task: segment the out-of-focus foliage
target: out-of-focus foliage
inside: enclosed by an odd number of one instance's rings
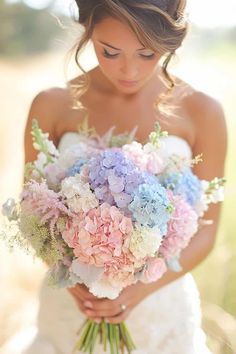
[[[223,56],[227,61],[229,53],[229,49],[234,55],[236,52],[236,27],[200,28],[194,25],[191,25],[190,32],[191,32],[186,41],[184,45],[185,51],[187,54],[189,51],[197,53],[198,57],[203,59],[206,55],[208,59],[212,55],[213,60],[215,58],[215,54],[220,57],[221,60]]]
[[[7,4],[4,0],[0,0],[0,56],[7,56],[26,55],[45,51],[54,47],[55,48],[57,39],[63,37],[63,30],[55,17],[50,13],[50,9],[49,7],[43,10],[36,10],[29,7],[22,2]]]

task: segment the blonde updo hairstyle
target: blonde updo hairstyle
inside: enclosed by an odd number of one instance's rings
[[[91,38],[93,31],[95,25],[107,17],[112,17],[118,19],[129,26],[137,36],[142,45],[160,54],[164,57],[162,68],[163,77],[167,88],[166,92],[158,97],[154,103],[155,108],[164,113],[168,111],[165,104],[166,98],[170,96],[172,91],[176,85],[174,78],[168,73],[168,65],[175,54],[176,50],[180,47],[186,35],[188,29],[188,25],[185,19],[184,12],[186,5],[186,0],[75,0],[79,11],[79,16],[76,21],[83,26],[84,31],[78,43],[75,44],[72,49],[75,53],[75,60],[77,65],[84,74],[80,84],[76,85],[72,85],[73,95],[76,99],[77,105],[81,107],[79,100],[89,87],[89,81],[88,76],[79,63],[79,58],[82,51]]]

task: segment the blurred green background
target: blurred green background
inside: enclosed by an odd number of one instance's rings
[[[218,99],[223,104],[228,126],[229,142],[226,169],[227,184],[225,200],[215,249],[202,264],[195,269],[193,273],[201,293],[203,313],[203,326],[207,333],[209,346],[215,354],[229,354],[236,353],[236,324],[235,320],[236,310],[236,219],[233,214],[236,201],[236,169],[235,165],[236,145],[236,121],[235,117],[236,81],[236,0],[215,1],[209,0],[189,0],[188,9],[192,26],[183,47],[179,50],[178,57],[173,63],[172,71],[198,89],[203,91]],[[66,2],[49,0],[33,1],[8,1],[0,0],[0,153],[0,203],[10,196],[17,196],[22,180],[23,154],[23,134],[25,121],[31,101],[40,90],[55,86],[63,86],[67,78],[77,75],[76,66],[72,63],[65,69],[66,54],[78,37],[80,30],[70,19],[77,13],[72,1]],[[34,321],[37,309],[37,292],[46,268],[38,260],[34,262],[18,250],[10,256],[2,244],[0,250],[0,354],[18,354],[24,345],[24,341],[35,333]],[[87,69],[96,64],[94,54],[89,47],[82,57],[82,61]]]

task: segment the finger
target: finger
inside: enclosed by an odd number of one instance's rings
[[[89,290],[89,289],[85,287],[86,288],[79,289],[81,288],[75,289],[79,292],[77,293],[80,293],[84,299],[85,302],[86,300],[90,302],[92,301],[92,302],[97,300],[97,297],[92,294]]]
[[[71,294],[75,300],[77,305],[82,313],[87,317],[91,318],[93,320],[97,323],[100,323],[102,320],[102,318],[97,316],[96,314],[92,315],[90,315],[87,313],[86,312],[87,308],[84,305],[84,301],[79,298],[78,297],[74,288],[70,288],[69,290]]]
[[[88,313],[88,315],[106,317],[106,316],[111,317],[116,315],[120,313],[121,311],[120,303],[119,305],[117,302],[109,300],[97,300],[95,301],[85,301],[84,304],[87,310],[86,313]]]
[[[79,284],[78,283],[75,287],[69,288],[71,291],[81,299],[84,301],[89,300],[93,300],[97,298],[92,294],[91,294],[86,286]]]
[[[126,309],[126,310],[119,313],[118,315],[110,317],[105,317],[105,321],[111,324],[118,324],[125,320],[128,316],[131,310],[130,309]]]

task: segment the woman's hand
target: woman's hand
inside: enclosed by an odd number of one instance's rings
[[[89,302],[97,300],[97,296],[96,298],[88,289],[85,285],[81,284],[77,284],[76,286],[69,288],[67,288],[67,289],[71,295],[72,295],[81,311],[88,317],[89,317],[86,312],[87,309],[85,305],[83,305],[87,302]],[[101,319],[92,318],[98,322]]]
[[[130,286],[129,286],[123,290],[117,298],[113,300],[107,299],[100,299],[92,295],[87,288],[83,285],[77,285],[73,288],[69,289],[70,293],[74,296],[81,311],[88,317],[96,321],[96,322],[100,322],[104,317],[106,322],[116,324],[121,322],[125,320],[134,307],[138,304],[148,295],[147,286],[144,284],[139,282],[135,284]]]

